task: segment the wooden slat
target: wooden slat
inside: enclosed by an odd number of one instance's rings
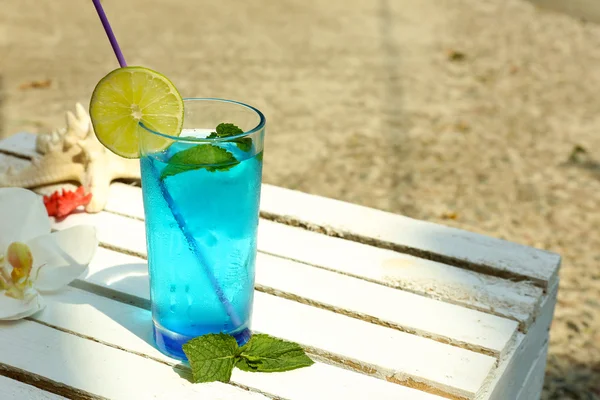
[[[468,398],[475,396],[481,385],[495,365],[495,359],[491,357],[380,326],[349,317],[259,292],[255,292],[253,329],[300,343],[311,348],[317,353],[337,362],[344,363],[379,377],[405,376],[438,390]],[[114,268],[115,264],[122,266],[128,264],[133,259],[114,260],[120,254],[112,253],[111,263],[104,264],[100,279],[96,279],[91,273],[85,279],[93,283],[111,282],[110,288],[117,290],[134,286],[148,287],[144,285],[126,283],[128,272],[123,273],[122,267]],[[75,224],[90,223],[100,215],[79,214],[70,217],[56,226],[62,228]],[[129,239],[121,238],[121,246],[134,247],[139,238],[129,231]],[[98,218],[121,231],[126,231],[131,228],[108,218]],[[100,242],[117,233],[98,228]],[[135,290],[131,295],[148,298],[147,291]],[[128,223],[141,222],[117,216],[112,216],[121,218]],[[134,281],[148,278],[135,274]],[[364,342],[364,338],[369,338],[365,344],[359,346],[355,344]],[[104,252],[98,251],[95,258],[101,257]]]
[[[0,399],[5,400],[66,400],[66,398],[18,381],[0,375]]]
[[[259,226],[257,247],[260,252],[272,254],[371,281],[398,288],[425,296],[519,321],[521,331],[526,332],[539,308],[539,300],[543,293],[542,289],[526,282],[514,282],[496,277],[481,274],[471,271],[393,251],[325,235],[261,219]],[[139,219],[144,219],[141,190],[136,187],[118,183],[113,183],[105,210]],[[492,351],[502,351],[496,348]]]
[[[266,397],[233,386],[217,382],[204,385],[191,385],[186,382],[169,366],[83,338],[48,327],[32,321],[21,320],[13,322],[3,322],[0,331],[0,368],[13,367],[50,379],[60,385],[67,385],[105,398],[127,400],[134,399],[196,399],[200,398],[223,399],[260,399]]]
[[[494,275],[519,279],[530,280],[541,287],[546,288],[556,281],[558,268],[560,264],[560,255],[507,241],[424,221],[417,220],[391,213],[340,201],[269,185],[263,185],[261,199],[261,212],[270,214],[274,218],[288,222],[321,227],[333,234],[388,246],[401,251],[408,251],[426,258],[437,259]]]
[[[153,345],[151,329],[152,319],[149,311],[117,302],[91,293],[73,288],[66,289],[51,295],[45,296],[47,306],[44,312],[35,315],[32,319],[51,325],[139,354],[143,355],[173,366],[180,362],[159,352]],[[371,395],[379,399],[396,399],[437,400],[439,397],[322,363],[318,362],[311,367],[279,374],[259,374],[244,372],[235,368],[231,381],[278,397],[290,399],[329,399],[337,397],[348,399],[364,399]]]
[[[556,280],[561,258],[556,254],[511,242],[428,222],[413,219],[395,214],[336,200],[269,185],[263,183],[261,199],[261,213],[291,223],[315,227],[335,235],[348,237],[361,241],[367,241],[389,246],[397,250],[412,252],[427,258],[438,259],[490,274],[517,279],[530,280],[541,287],[546,288],[553,285]],[[25,134],[16,134],[0,142],[0,149],[25,156],[30,156],[35,153],[35,139]]]

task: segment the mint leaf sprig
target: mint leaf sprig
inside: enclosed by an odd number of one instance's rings
[[[225,138],[238,135],[243,133],[243,130],[233,124],[229,123],[220,123],[216,128],[216,132],[212,132],[207,138]],[[252,146],[252,139],[247,137],[248,138],[239,138],[231,140],[231,142],[234,142],[241,151],[247,152],[251,150]]]
[[[269,336],[265,334],[254,334],[244,346],[239,347],[234,337],[223,333],[209,334],[192,339],[183,345],[183,350],[187,357],[190,364],[194,383],[219,381],[229,383],[234,367],[250,372],[283,372],[313,365],[314,361],[309,358],[298,344]]]
[[[211,144],[201,144],[187,149],[173,155],[164,169],[161,174],[161,179],[187,171],[199,169],[205,169],[210,172],[222,171],[226,171],[239,164],[239,160],[229,151],[221,147]],[[225,138],[241,134],[244,131],[232,123],[221,123],[216,127],[216,131],[211,133],[207,138]],[[245,152],[249,152],[252,148],[252,139],[247,137],[245,138],[239,138],[228,141],[235,143],[238,148]]]
[[[210,145],[196,145],[173,155],[164,169],[161,174],[161,179],[178,174],[182,172],[204,168],[210,172],[221,171],[226,171],[239,164],[239,161],[234,157],[232,153],[221,147]]]

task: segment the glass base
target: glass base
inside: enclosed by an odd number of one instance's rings
[[[187,358],[182,349],[182,345],[194,338],[193,337],[182,335],[178,333],[170,331],[162,327],[155,322],[153,322],[153,335],[156,346],[165,355],[187,362]],[[235,338],[239,346],[243,345],[251,338],[251,331],[247,328],[243,328],[235,332],[228,333]]]

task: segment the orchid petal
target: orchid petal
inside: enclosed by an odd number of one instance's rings
[[[79,225],[64,230],[41,236],[27,242],[32,252],[35,266],[31,274],[34,288],[41,291],[55,291],[68,284],[81,275],[86,269],[94,254],[98,244],[95,227],[86,225]]]
[[[25,242],[38,236],[50,233],[50,221],[43,203],[43,199],[33,192],[29,190],[21,188],[0,188],[0,254],[3,253],[11,242]]]
[[[28,317],[45,307],[45,304],[42,298],[37,291],[30,289],[24,299],[20,300],[5,295],[6,292],[0,292],[0,320],[15,320]]]

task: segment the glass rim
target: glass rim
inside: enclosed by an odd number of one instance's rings
[[[189,97],[183,99],[184,102],[209,101],[228,103],[244,107],[255,112],[260,118],[259,123],[253,128],[240,134],[223,138],[202,138],[182,136],[174,136],[159,132],[156,131],[146,126],[140,121],[138,125],[145,130],[152,134],[157,135],[170,140],[177,141],[195,142],[202,143],[213,143],[229,141],[233,139],[243,138],[259,131],[264,128],[266,121],[264,114],[256,108],[247,104],[238,101],[218,98],[209,98]]]

